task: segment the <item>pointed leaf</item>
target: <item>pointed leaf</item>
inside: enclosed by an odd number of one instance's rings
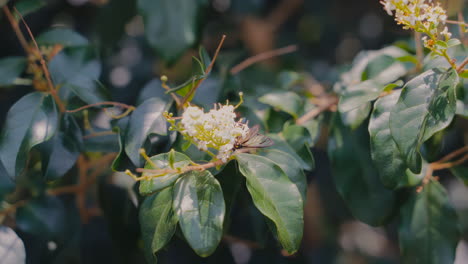
[[[436,68],[425,72],[408,82],[402,90],[399,100],[393,108],[390,115],[390,128],[392,136],[402,155],[405,159],[406,164],[413,172],[418,173],[421,169],[421,157],[419,150],[423,142],[430,138],[432,135],[448,126],[451,122],[455,114],[456,106],[456,102],[455,89],[458,84],[459,79],[455,70],[444,71]]]
[[[187,173],[182,177],[178,179],[174,187],[174,196],[173,207],[178,217],[181,229],[187,241],[197,254],[203,257],[211,255],[219,244],[223,231],[223,224],[225,213],[225,206],[223,194],[220,184],[209,171],[192,171]]]
[[[149,136],[153,134],[163,135],[167,135],[167,121],[163,115],[164,111],[167,111],[171,104],[157,97],[153,97],[145,101],[134,110],[131,116],[125,136],[125,151],[133,163],[138,167],[143,166],[143,161],[140,155],[140,150],[144,145],[145,141],[147,141]]]
[[[296,185],[292,182],[281,168],[272,161],[264,157],[251,154],[237,154],[235,158],[238,162],[240,172],[247,178],[247,187],[255,205],[260,211],[274,223],[276,233],[280,242],[285,250],[292,254],[298,250],[302,238],[303,226],[303,201],[300,193]]]
[[[173,198],[173,187],[168,187],[157,193],[146,198],[142,204],[139,211],[139,218],[141,226],[141,231],[145,247],[145,255],[147,255],[148,263],[155,263],[155,255],[160,250],[171,240],[176,230],[178,220],[172,208]]]
[[[42,144],[40,149],[43,154],[42,166],[44,170],[44,180],[55,180],[61,177],[69,170],[70,170],[75,163],[79,155],[82,148],[82,135],[81,130],[75,119],[70,115],[64,115],[61,124],[61,130],[57,133],[56,133],[52,139]]]
[[[139,189],[141,195],[148,195],[156,192],[168,186],[170,186],[183,174],[179,173],[175,173],[173,174],[169,174],[148,180],[141,181]],[[150,158],[157,167],[153,167],[150,163],[146,163],[145,166],[146,169],[171,169],[170,162],[170,153],[164,153],[153,156]],[[190,165],[191,161],[189,157],[179,152],[174,152],[173,163],[173,168],[181,168]],[[147,176],[152,175],[151,173],[143,173],[143,176]]]
[[[23,17],[38,10],[47,4],[42,0],[21,0],[16,3],[15,7],[18,11]]]
[[[12,179],[18,176],[24,168],[29,152],[31,148],[41,143],[50,139],[55,133],[57,128],[58,116],[56,107],[52,96],[45,93],[35,92],[23,97],[12,106],[7,115],[7,118],[0,139],[0,160],[2,160],[6,170]]]
[[[445,189],[436,181],[432,180],[425,185],[420,193],[413,191],[409,200],[402,206],[400,214],[399,237],[403,263],[414,264],[429,264],[454,263],[456,248],[460,238],[458,227],[458,221],[456,212],[452,207]]]
[[[22,264],[26,263],[26,253],[24,244],[22,240],[18,236],[11,228],[4,226],[0,226],[0,255],[3,264]]]

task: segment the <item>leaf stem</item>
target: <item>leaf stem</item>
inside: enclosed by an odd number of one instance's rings
[[[264,52],[248,58],[235,66],[231,68],[230,72],[233,76],[234,75],[254,64],[258,62],[266,60],[275,57],[294,52],[298,49],[296,45],[290,45],[285,47],[269,51]]]
[[[466,57],[460,64],[456,69],[458,73],[461,73],[464,69],[465,67],[468,63],[468,57]]]

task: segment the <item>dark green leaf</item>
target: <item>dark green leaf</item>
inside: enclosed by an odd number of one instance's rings
[[[220,184],[218,182],[209,171],[192,171],[185,174],[178,179],[174,187],[174,196],[173,207],[179,219],[181,229],[187,241],[197,254],[203,257],[206,257],[212,254],[220,242],[223,231],[223,224],[225,213],[225,206],[223,194]]]
[[[47,239],[59,239],[63,233],[66,224],[65,220],[66,218],[64,205],[57,197],[49,196],[44,196],[30,201],[25,206],[18,208],[16,216],[16,223],[19,229],[25,232],[44,237]]]
[[[310,147],[312,143],[312,138],[308,131],[305,127],[296,125],[287,125],[283,130],[283,136],[288,143],[306,163],[310,165],[312,171],[315,167],[315,161],[311,152]]]
[[[297,188],[301,194],[303,201],[307,200],[306,199],[307,181],[306,177],[297,160],[289,154],[285,152],[275,149],[264,149],[260,154],[265,157],[272,161],[279,166],[288,177],[297,187]]]
[[[0,252],[1,260],[3,264],[22,264],[26,263],[26,252],[24,244],[22,240],[18,236],[11,228],[4,226],[0,226]]]
[[[455,89],[458,84],[459,79],[455,70],[444,71],[436,68],[425,72],[408,82],[402,90],[399,100],[392,109],[390,116],[390,124],[391,134],[402,155],[405,159],[406,166],[417,174],[421,169],[421,157],[419,150],[423,142],[430,138],[432,135],[448,126],[451,122],[455,114],[456,106],[456,102]]]
[[[367,147],[368,137],[364,129],[353,131],[343,125],[337,114],[333,127],[328,151],[332,166],[332,171],[336,187],[343,200],[350,210],[353,215],[358,219],[366,223],[374,226],[383,224],[391,215],[395,200],[393,192],[385,188],[380,179],[376,169],[372,164],[371,156]]]
[[[170,107],[171,103],[157,97],[153,97],[145,101],[134,110],[131,116],[125,135],[125,151],[128,156],[135,165],[135,166],[139,167],[143,165],[142,159],[139,151],[143,147],[149,136],[153,134],[162,135],[167,135],[167,121],[162,114]]]
[[[42,168],[44,169],[44,178],[47,180],[55,180],[63,176],[75,163],[79,155],[82,148],[82,134],[80,128],[72,115],[64,115],[61,124],[61,128],[59,132],[55,134],[52,139],[42,144],[40,148],[43,154]]]
[[[458,222],[457,215],[450,203],[446,192],[442,185],[432,179],[428,184],[424,185],[421,192],[412,191],[412,196],[405,203],[401,209],[400,217],[399,236],[402,257],[403,263],[414,264],[430,264],[453,263],[455,258],[455,252],[460,236],[458,229]]]
[[[368,117],[371,110],[371,103],[368,102],[354,109],[347,112],[340,112],[341,120],[342,118],[343,123],[351,128],[351,129],[355,129],[359,127],[367,118]]]
[[[44,6],[45,6],[46,3],[42,0],[21,0],[16,3],[15,7],[18,11],[23,17],[29,14],[38,10]]]
[[[293,92],[276,92],[270,93],[264,95],[258,99],[261,102],[269,105],[287,113],[296,118],[303,112],[303,102],[300,96]]]
[[[118,137],[119,153],[116,158],[113,162],[111,166],[113,170],[118,171],[124,171],[128,169],[130,169],[134,166],[129,158],[125,152],[125,135],[128,128],[130,117],[126,117],[118,120],[113,127],[113,131],[117,133],[118,133]]]
[[[173,187],[168,187],[157,193],[146,198],[142,204],[139,211],[139,219],[141,226],[141,231],[145,247],[145,254],[147,257],[148,263],[156,263],[156,253],[160,250],[170,241],[176,230],[178,220],[172,208],[173,198]]]
[[[405,164],[404,159],[391,135],[390,128],[390,112],[397,102],[400,95],[401,90],[398,90],[389,95],[388,95],[377,100],[374,105],[374,109],[369,124],[369,128],[371,148],[372,159],[378,171],[383,184],[387,187],[393,189],[404,186],[405,173],[407,168]]]
[[[285,250],[292,254],[298,250],[302,238],[303,226],[303,201],[300,193],[296,185],[292,182],[281,168],[272,161],[264,157],[250,154],[237,154],[236,159],[239,164],[239,170],[247,178],[247,187],[257,208],[274,223],[276,233],[280,242]]]
[[[55,84],[60,86],[60,96],[65,99],[68,99],[70,92],[77,96],[83,101],[89,104],[105,101],[108,99],[108,95],[103,86],[98,82],[101,71],[101,63],[95,59],[93,51],[86,47],[75,47],[65,49],[52,58],[49,64],[49,70]]]
[[[297,152],[285,141],[285,139],[280,136],[276,134],[267,134],[267,136],[271,138],[274,142],[274,146],[268,147],[271,149],[277,149],[287,153],[294,157],[300,164],[302,169],[307,170],[311,170],[315,167],[313,157],[311,161],[310,157],[303,157],[299,156]]]
[[[368,80],[352,86],[349,86],[347,91],[341,95],[338,106],[340,112],[346,112],[357,108],[369,102],[374,100],[379,97],[385,87],[385,86],[376,82],[372,80]]]
[[[29,152],[31,148],[43,142],[48,140],[53,136],[57,129],[58,117],[56,106],[52,96],[44,93],[34,92],[23,97],[12,106],[7,115],[7,118],[0,139],[0,160],[2,160],[6,170],[11,178],[15,178],[21,173],[25,165]]]
[[[89,44],[88,40],[81,35],[74,31],[70,29],[66,28],[55,28],[50,30],[43,33],[36,38],[37,43],[40,45],[47,45],[45,46],[59,44],[65,47],[88,46]]]
[[[148,195],[156,192],[168,186],[170,186],[183,174],[179,173],[175,173],[173,174],[169,174],[162,176],[152,178],[154,179],[141,181],[139,189],[141,195]],[[152,162],[158,167],[156,168],[149,163],[144,164],[146,169],[170,169],[169,160],[169,153],[163,153],[151,157]],[[191,161],[189,157],[179,152],[174,152],[174,168],[181,168],[190,165]],[[143,176],[148,176],[153,175],[150,173],[144,173]]]
[[[8,57],[0,59],[0,86],[11,85],[13,85],[16,78],[18,78],[24,70],[26,66],[27,62],[26,58],[22,57]]]
[[[201,10],[204,5],[204,1],[197,0],[193,1],[179,0],[138,0],[138,11],[143,17],[145,28],[146,37],[149,43],[164,60],[171,62],[176,59],[195,43],[198,30],[198,20]]]

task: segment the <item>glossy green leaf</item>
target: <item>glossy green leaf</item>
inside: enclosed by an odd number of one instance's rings
[[[57,197],[49,196],[42,196],[44,197],[37,198],[30,201],[24,206],[18,209],[16,215],[16,223],[18,228],[23,231],[29,233],[43,237],[47,239],[57,239],[61,237],[65,228],[66,224],[65,220],[66,218],[64,205]]]
[[[26,263],[26,252],[24,244],[22,240],[18,236],[11,228],[4,226],[0,226],[0,252],[1,260],[3,264],[22,264]]]
[[[451,206],[446,190],[436,181],[432,180],[424,186],[420,193],[413,191],[410,199],[405,202],[401,209],[400,215],[399,234],[400,245],[403,263],[414,264],[429,264],[454,263],[456,249],[460,236],[458,229],[458,224],[457,213]]]
[[[66,28],[54,28],[47,31],[38,36],[36,40],[39,45],[52,45],[59,44],[65,47],[85,46],[89,45],[89,41],[84,37],[78,33],[70,29]]]
[[[240,172],[247,178],[247,187],[255,205],[264,215],[274,223],[275,229],[278,239],[285,250],[291,253],[295,253],[298,249],[302,238],[303,226],[303,202],[301,194],[296,185],[292,182],[281,168],[272,161],[264,157],[251,154],[237,154],[236,159],[238,162]]]
[[[310,165],[312,171],[315,167],[315,161],[312,154],[310,147],[312,144],[312,138],[308,131],[305,127],[297,125],[288,125],[284,127],[282,134],[286,141],[297,153],[306,163]]]
[[[269,93],[264,95],[258,99],[262,103],[270,105],[273,107],[285,112],[296,118],[303,112],[303,102],[300,96],[293,92],[275,92],[273,93]]]
[[[289,154],[280,150],[274,149],[264,149],[260,154],[273,162],[280,167],[290,180],[294,183],[301,194],[303,201],[306,200],[307,180],[303,170],[302,170],[300,165],[298,161],[293,157]]]
[[[339,100],[338,109],[342,112],[346,112],[358,108],[358,107],[376,99],[377,99],[382,92],[384,90],[385,86],[376,82],[372,80],[368,80],[349,87],[348,88],[347,92],[343,93]]]
[[[347,112],[340,112],[340,115],[342,120],[344,124],[348,126],[352,129],[356,129],[357,128],[366,120],[369,115],[371,111],[371,103],[366,103],[354,109]]]
[[[372,163],[371,156],[368,149],[368,137],[366,132],[363,128],[352,132],[348,127],[343,125],[338,116],[336,116],[333,126],[329,143],[328,152],[331,161],[333,178],[338,192],[347,206],[355,217],[361,221],[373,226],[382,225],[390,218],[395,202],[395,197],[393,192],[389,190],[383,185],[375,168]]]
[[[16,78],[17,78],[21,75],[24,70],[26,66],[27,62],[26,58],[22,57],[8,57],[0,59],[0,86],[13,85]]]
[[[101,71],[101,63],[95,59],[94,51],[86,47],[75,47],[71,48],[66,48],[59,53],[50,61],[49,66],[50,73],[55,84],[56,85],[60,86],[60,96],[65,99],[69,98],[71,93],[77,96],[83,101],[89,104],[105,101],[108,99],[108,95],[103,86],[98,82]]]
[[[182,0],[137,0],[138,11],[143,17],[145,28],[146,37],[149,43],[156,51],[160,57],[167,61],[172,62],[184,53],[188,49],[195,44],[198,27],[198,19],[204,5],[204,1],[196,0],[192,1]]]
[[[397,102],[400,95],[401,90],[398,90],[389,95],[388,95],[377,100],[374,105],[374,109],[369,124],[369,128],[371,148],[371,153],[372,159],[378,171],[383,184],[387,187],[393,189],[404,186],[403,180],[406,176],[405,172],[407,168],[404,159],[391,135],[390,128],[390,113]]]
[[[176,230],[178,220],[176,215],[172,208],[173,198],[173,188],[169,187],[153,195],[146,198],[139,209],[139,220],[141,227],[141,231],[144,243],[145,251],[147,257],[148,263],[156,263],[156,253],[164,247],[172,238]]]
[[[315,166],[313,158],[307,157],[302,157],[298,155],[298,154],[293,148],[284,138],[279,135],[275,134],[267,134],[267,136],[271,138],[274,142],[273,146],[269,147],[269,149],[277,149],[287,153],[294,157],[300,164],[302,169],[307,170],[312,170]]]
[[[42,0],[21,0],[16,3],[15,7],[18,11],[23,17],[29,14],[38,10],[44,6],[45,6],[46,3]]]
[[[430,138],[432,135],[448,126],[451,122],[455,114],[456,106],[456,102],[455,89],[458,84],[459,79],[455,70],[444,71],[436,68],[425,72],[408,82],[402,90],[399,100],[393,108],[390,115],[390,126],[391,134],[402,155],[405,159],[406,166],[416,173],[421,170],[421,157],[419,150],[423,142]]]
[[[61,127],[60,131],[54,135],[52,139],[42,144],[40,149],[43,155],[42,166],[44,173],[44,178],[47,180],[55,180],[61,177],[69,170],[70,170],[75,163],[81,151],[83,143],[81,129],[73,117],[69,115],[64,115],[60,125]]]
[[[390,55],[384,54],[380,54],[371,60],[369,62],[363,74],[363,80],[372,80],[376,82],[381,84],[385,84],[394,81],[399,78],[403,76],[408,72],[411,67],[406,66],[406,65],[397,59],[400,57],[405,56],[405,52]],[[394,56],[399,55],[401,56]]]
[[[0,137],[0,160],[3,161],[3,164],[10,177],[15,178],[20,174],[24,167],[31,148],[43,142],[48,140],[53,136],[57,129],[58,115],[54,100],[51,96],[45,93],[35,92],[24,96],[11,107],[7,115],[7,119]]]
[[[139,151],[144,145],[150,135],[154,134],[163,135],[167,135],[168,122],[162,114],[170,108],[170,103],[157,97],[153,97],[145,101],[134,110],[131,116],[125,135],[125,152],[134,164],[138,167],[143,165],[143,160]]]
[[[220,242],[223,231],[223,224],[225,213],[225,204],[222,190],[220,184],[209,171],[192,171],[183,175],[183,177],[179,178],[174,186],[174,195],[173,208],[179,220],[180,227],[188,243],[197,254],[203,257],[206,257],[212,254]]]
[[[168,186],[170,186],[183,174],[179,173],[175,173],[173,174],[169,174],[148,180],[141,181],[139,189],[141,195],[148,195],[156,192]],[[145,166],[146,169],[170,169],[169,159],[170,153],[163,153],[151,157],[152,162],[157,166],[157,168],[153,167],[150,163],[146,163]],[[189,157],[179,152],[174,152],[174,163],[173,161],[174,168],[181,168],[190,165],[191,161]],[[152,175],[151,173],[144,173],[143,176],[147,176]]]

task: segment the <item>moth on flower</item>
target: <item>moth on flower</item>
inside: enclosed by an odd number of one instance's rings
[[[224,104],[215,104],[214,108],[205,113],[203,109],[199,107],[191,105],[185,109],[181,117],[172,118],[172,114],[165,113],[166,118],[171,124],[171,130],[175,130],[181,133],[187,140],[196,145],[199,149],[208,153],[217,159],[227,162],[235,150],[246,148],[261,148],[270,146],[274,143],[271,139],[258,133],[259,127],[258,125],[251,128],[248,127],[248,123],[243,120],[236,121],[236,115],[234,111],[242,102],[242,93],[241,96],[241,101],[236,107],[228,103]],[[212,153],[209,149],[213,149],[217,151],[216,155]]]

